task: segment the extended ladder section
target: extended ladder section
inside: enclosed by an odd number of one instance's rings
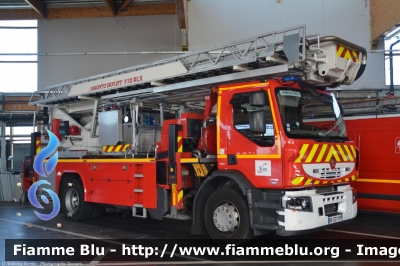
[[[366,54],[365,49],[353,44],[335,37],[320,38],[316,35],[307,36],[305,25],[280,31],[277,31],[214,47],[151,63],[128,68],[82,79],[47,87],[34,93],[29,104],[49,106],[69,104],[96,99],[105,102],[119,102],[135,100],[145,103],[177,103],[189,100],[194,101],[203,100],[213,86],[240,81],[253,80],[286,75],[296,75],[302,77],[305,82],[317,86],[336,86],[342,84],[350,84],[360,76],[366,64]],[[38,95],[41,100],[36,100]]]
[[[364,116],[368,116],[372,115],[378,117],[376,116],[399,115],[400,113],[400,97],[392,97],[388,98],[373,98],[361,100],[342,100],[341,102],[343,106],[344,110],[344,116],[358,116],[362,115]]]

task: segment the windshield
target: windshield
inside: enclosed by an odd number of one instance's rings
[[[329,93],[320,93],[311,89],[304,90],[283,88],[277,90],[276,94],[283,126],[287,136],[293,138],[309,138],[322,141],[348,140],[344,121],[342,116],[340,107],[333,95]]]

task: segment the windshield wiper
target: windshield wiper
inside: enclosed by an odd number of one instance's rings
[[[318,135],[306,133],[307,134],[302,133],[304,134],[290,134],[290,137],[304,138],[308,139],[312,139],[316,142],[337,142],[342,143],[348,140],[348,138],[346,137],[336,136]]]
[[[320,135],[318,135],[316,139],[314,139],[315,141],[320,142],[325,141],[338,142],[342,143],[348,140],[348,137],[336,136]]]
[[[297,138],[302,138],[313,139],[315,141],[322,141],[327,138],[329,138],[329,137],[307,133],[298,134],[294,133],[291,134],[289,133],[291,136],[299,137]]]

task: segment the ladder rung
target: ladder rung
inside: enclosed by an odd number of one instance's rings
[[[143,178],[143,174],[134,174],[134,177],[139,178]]]
[[[143,193],[143,189],[134,189],[134,192]]]
[[[134,204],[134,208],[135,207],[143,208],[143,204]]]

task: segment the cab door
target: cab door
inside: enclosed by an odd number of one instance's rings
[[[227,145],[226,149],[227,159],[227,168],[241,171],[256,188],[275,188],[283,186],[282,175],[281,140],[277,126],[276,117],[276,113],[272,103],[271,94],[270,90],[266,87],[260,88],[261,87],[245,89],[246,90],[233,90],[228,93],[228,101],[226,113]]]

